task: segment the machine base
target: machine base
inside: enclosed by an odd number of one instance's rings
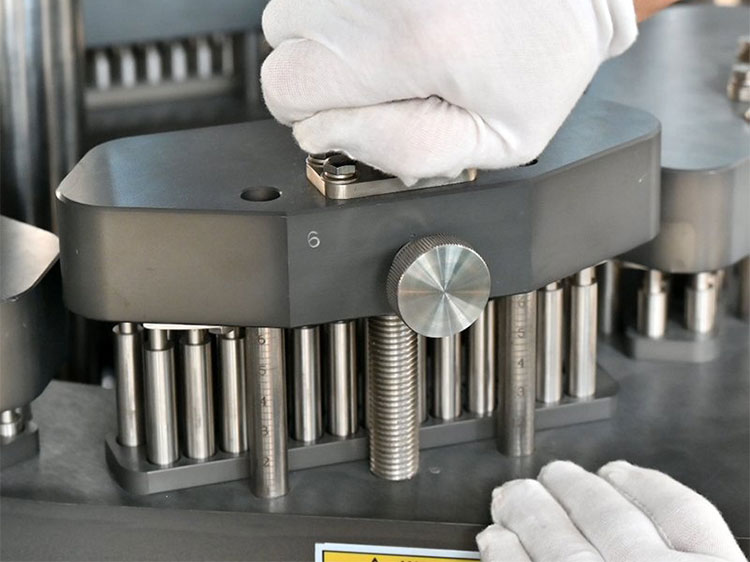
[[[0,469],[16,464],[33,457],[39,453],[39,434],[37,425],[32,421],[25,422],[24,430],[17,435],[9,438],[5,437],[0,437]]]
[[[233,455],[220,451],[209,460],[199,461],[183,457],[170,467],[158,467],[148,462],[144,446],[124,447],[119,444],[114,434],[108,434],[105,439],[107,463],[117,483],[131,494],[143,495],[249,478],[250,463],[247,454]],[[575,399],[567,396],[557,404],[536,404],[536,429],[540,430],[606,419],[614,416],[618,383],[599,366],[597,376],[597,391],[592,399]],[[328,435],[310,445],[290,439],[288,447],[288,463],[291,471],[365,459],[369,456],[366,430],[360,429],[353,437],[339,438]],[[477,417],[465,413],[458,420],[443,422],[431,418],[422,424],[420,431],[420,449],[427,449],[493,438],[496,430],[495,416]]]

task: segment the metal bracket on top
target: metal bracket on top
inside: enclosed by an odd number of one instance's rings
[[[399,178],[387,175],[365,164],[355,161],[340,153],[330,152],[331,153],[309,155],[306,160],[306,175],[309,181],[325,196],[330,199],[343,200],[417,190],[474,181],[477,176],[477,169],[466,169],[454,178],[434,178],[422,179],[410,186],[405,185]]]

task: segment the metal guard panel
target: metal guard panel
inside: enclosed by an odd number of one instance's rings
[[[386,313],[385,279],[393,256],[412,237],[444,232],[466,240],[486,259],[492,273],[492,296],[531,290],[646,242],[657,234],[659,208],[659,123],[650,114],[618,104],[584,97],[534,166],[482,172],[475,182],[347,201],[326,200],[305,178],[305,158],[286,127],[267,121],[122,139],[101,145],[85,155],[57,191],[61,236],[61,260],[66,301],[71,310],[86,317],[114,321],[139,321],[289,327]],[[279,198],[261,202],[244,200],[241,193],[252,187],[272,187],[281,192]]]

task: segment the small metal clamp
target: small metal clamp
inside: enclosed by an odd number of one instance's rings
[[[434,178],[422,179],[410,186],[405,185],[399,178],[387,175],[369,166],[353,160],[341,153],[331,152],[322,154],[310,154],[306,160],[306,175],[309,181],[325,196],[330,199],[343,200],[409,191],[474,181],[477,176],[477,169],[466,169],[455,178]]]

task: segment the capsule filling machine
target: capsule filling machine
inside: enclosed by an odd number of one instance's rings
[[[324,196],[308,181],[311,162],[329,183],[352,184],[366,194],[371,171],[357,177],[358,164],[334,155],[301,155],[284,128],[270,121],[112,141],[91,150],[58,189],[65,297],[70,309],[86,317],[116,322],[119,433],[108,439],[108,460],[122,486],[143,493],[251,476],[258,496],[284,495],[287,470],[368,457],[372,473],[390,480],[409,479],[418,471],[419,449],[497,436],[500,449],[512,456],[533,451],[534,414],[539,428],[611,416],[615,384],[603,373],[596,384],[597,286],[594,265],[648,240],[656,230],[659,124],[646,113],[586,97],[535,164],[512,170],[482,173],[471,183],[424,187],[344,200]],[[638,209],[639,220],[623,219],[623,208]],[[491,417],[498,402],[504,405],[496,429]],[[564,355],[569,384],[561,386]],[[564,283],[570,301],[563,308]]]
[[[466,172],[454,186],[439,178],[419,191],[409,191],[338,155],[302,155],[282,126],[263,122],[122,140],[100,146],[87,155],[58,191],[66,301],[73,311],[111,324],[117,352],[117,402],[101,389],[55,382],[37,402],[33,421],[42,427],[42,456],[2,471],[3,531],[7,541],[28,549],[46,530],[59,531],[61,517],[96,523],[66,526],[70,538],[95,529],[99,549],[151,558],[172,550],[176,540],[212,560],[244,544],[243,556],[301,558],[319,538],[469,548],[487,520],[483,506],[493,486],[510,478],[531,477],[551,458],[570,458],[590,469],[621,456],[668,472],[716,502],[737,536],[746,536],[746,431],[747,407],[747,324],[748,281],[747,178],[747,80],[733,43],[746,11],[693,6],[672,8],[642,26],[640,42],[627,54],[605,64],[579,106],[539,160],[517,170]],[[128,3],[117,23],[100,36],[86,32],[86,116],[128,131],[132,114],[160,127],[149,104],[162,95],[210,98],[245,87],[248,106],[260,105],[256,70],[266,48],[258,31],[242,32],[235,21],[140,33],[157,20],[141,16],[153,5]],[[463,330],[441,338],[424,337],[404,290],[409,265],[452,252],[480,257],[490,275],[487,297]],[[421,243],[421,250],[403,263],[393,291],[387,289],[399,253]],[[170,58],[184,52],[190,63],[182,92]],[[202,124],[202,104],[189,102],[190,118],[181,125]],[[134,62],[136,84],[122,82],[122,60]],[[597,328],[604,341],[597,357],[619,383],[592,361]],[[222,549],[204,540],[220,520]],[[678,42],[679,50],[660,50],[656,37]],[[212,56],[211,73],[199,73],[198,58]],[[610,418],[578,429],[562,425]],[[265,396],[275,398],[253,409],[249,403]],[[118,136],[111,131],[92,131],[98,139]],[[228,0],[216,14],[242,3]],[[389,483],[417,472],[405,485]],[[711,361],[707,368],[683,361]],[[112,73],[97,72],[96,59]],[[699,126],[707,135],[684,133]]]

